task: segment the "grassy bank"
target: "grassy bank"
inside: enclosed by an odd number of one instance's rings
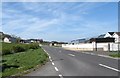
[[[0,53],[0,54],[4,55],[16,53],[25,51],[31,49],[35,49],[39,48],[39,45],[35,43],[28,44],[14,43],[2,43],[2,53]]]
[[[3,56],[3,61],[2,59],[3,63],[2,61],[3,65],[2,63],[3,67],[2,65],[3,69],[2,76],[4,77],[5,76],[9,76],[17,74],[20,75],[20,73],[22,73],[26,70],[28,70],[37,66],[38,65],[42,65],[46,62],[48,57],[46,53],[40,48],[38,49],[34,49],[36,50],[31,49],[25,52],[23,52],[12,54],[7,55]]]
[[[30,44],[26,44],[14,43],[2,43],[2,52],[0,53],[2,56],[2,61],[0,61],[0,67],[2,68],[2,72],[1,70],[0,74],[2,74],[2,77],[14,75],[18,76],[28,72],[30,71],[27,71],[31,69],[34,68],[39,65],[40,66],[44,64],[45,64],[45,63],[48,59],[48,55],[44,52],[42,48],[38,46],[39,45],[34,43]]]

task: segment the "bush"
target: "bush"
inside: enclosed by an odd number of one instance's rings
[[[12,49],[14,53],[25,51],[25,48],[23,46],[17,45],[15,47],[14,45]]]
[[[39,45],[34,43],[32,43],[29,45],[29,49],[38,49],[39,47]]]

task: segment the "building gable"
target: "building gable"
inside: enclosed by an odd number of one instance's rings
[[[104,38],[111,37],[113,36],[114,32],[107,32],[109,33],[105,34]]]

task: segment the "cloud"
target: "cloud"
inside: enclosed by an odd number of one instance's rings
[[[82,2],[78,3],[79,2],[73,3],[60,3],[56,2],[52,3],[47,2],[43,3],[41,2],[35,3],[37,2],[32,3],[24,2],[11,3],[7,2],[9,3],[3,3],[3,18],[2,16],[3,24],[3,31],[6,33],[14,34],[23,38],[42,38],[46,40],[49,40],[68,41],[72,39],[87,37],[88,37],[99,34],[99,33],[106,32],[113,29],[116,30],[112,25],[116,25],[116,21],[114,24],[113,22],[109,23],[109,20],[104,22],[100,20],[97,21],[89,19],[91,15],[90,16],[91,11],[103,6],[104,5],[109,4],[107,3],[101,3],[103,4],[95,3],[87,3],[89,2],[81,3]],[[102,28],[107,27],[104,29]]]

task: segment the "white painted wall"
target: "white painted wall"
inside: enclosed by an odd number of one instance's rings
[[[115,43],[116,43],[120,42],[120,36],[119,36],[115,33],[114,32],[113,38],[115,38]]]
[[[93,51],[93,45],[90,43],[85,43],[87,44],[82,43],[80,44],[73,44],[75,45],[69,44],[63,44],[62,47],[65,48],[75,49],[82,50],[88,50],[86,51],[90,50],[88,51]]]
[[[11,42],[6,36],[3,41],[7,43],[11,43]]]
[[[110,51],[116,51],[120,50],[120,44],[116,43],[111,43],[110,46]]]
[[[79,50],[83,50],[87,51],[90,50],[88,51],[93,51],[93,48],[95,48],[95,43],[82,43],[80,44],[73,44],[75,45],[69,44],[63,44],[62,47],[65,48],[75,49]],[[120,49],[120,45],[119,43],[119,47],[117,43],[97,43],[97,49],[103,49],[103,51],[108,51],[109,49],[108,48],[108,44],[110,44],[110,51],[118,51],[118,46]]]

